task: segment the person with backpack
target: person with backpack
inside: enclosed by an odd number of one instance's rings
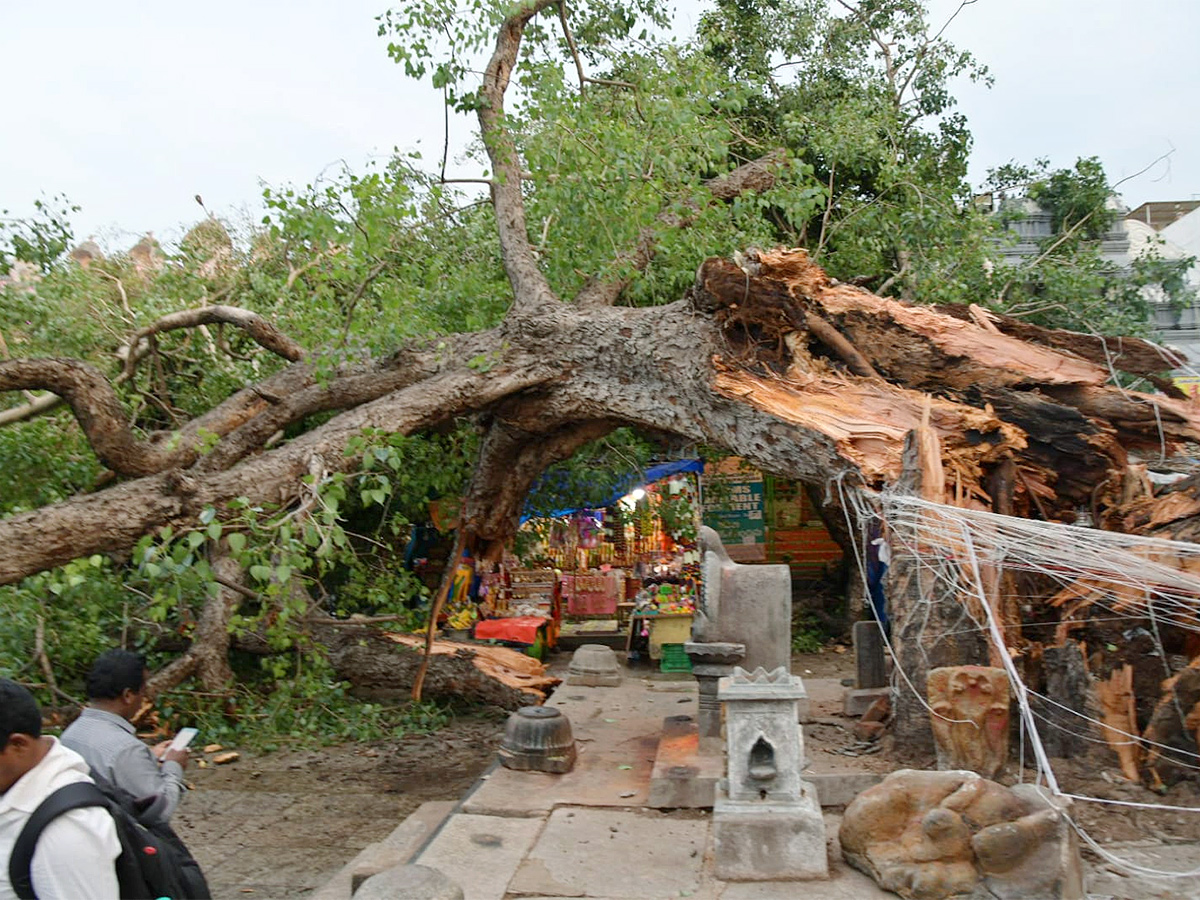
[[[34,896],[40,900],[115,900],[121,895],[115,864],[123,849],[114,820],[104,807],[92,806],[70,809],[44,824],[18,878],[30,881],[31,894],[15,886],[10,871],[14,850],[27,826],[49,796],[61,789],[83,784],[94,789],[85,760],[52,737],[42,735],[42,712],[27,689],[7,679],[0,679],[0,859],[5,863],[0,871],[0,900],[12,900],[24,896]]]
[[[187,750],[170,750],[164,743],[153,750],[137,738],[132,722],[144,703],[145,661],[141,655],[123,650],[110,650],[98,656],[87,677],[86,691],[89,704],[62,735],[62,743],[82,756],[93,771],[114,787],[136,799],[146,807],[139,817],[145,823],[168,823],[186,789],[182,771],[188,760]]]

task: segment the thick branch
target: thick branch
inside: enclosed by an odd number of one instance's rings
[[[521,167],[516,147],[504,123],[504,95],[514,68],[525,27],[537,13],[554,5],[557,0],[524,0],[500,27],[495,49],[486,69],[481,87],[478,113],[481,135],[493,168],[491,195],[496,217],[496,225],[506,272],[514,292],[514,310],[518,313],[535,310],[558,300],[537,264],[535,254],[528,237],[523,198],[521,192]]]
[[[306,355],[304,349],[268,320],[248,310],[226,305],[214,305],[196,309],[184,310],[164,316],[151,325],[138,331],[129,342],[118,351],[118,357],[124,361],[124,373],[127,378],[131,374],[141,356],[136,349],[152,336],[169,331],[215,324],[229,324],[242,329],[262,347],[292,362],[298,361]]]
[[[25,576],[89,554],[125,550],[145,534],[165,524],[189,521],[207,506],[220,507],[236,497],[245,497],[254,505],[288,504],[295,498],[313,455],[321,455],[332,471],[352,471],[359,461],[345,452],[348,442],[367,428],[406,434],[452,420],[457,416],[485,408],[504,397],[550,380],[554,373],[546,367],[531,365],[524,367],[498,367],[485,374],[465,369],[451,371],[349,410],[285,446],[251,458],[230,469],[205,476],[176,471],[127,482],[97,493],[0,520],[0,584],[15,582]]]
[[[50,391],[64,399],[70,406],[98,458],[108,467],[121,474],[139,476],[161,471],[180,450],[155,447],[136,438],[129,427],[125,412],[115,392],[104,375],[92,367],[74,360],[46,358],[42,359],[18,359],[0,363],[0,390],[42,389]]]
[[[1140,338],[1103,336],[1058,329],[1044,328],[988,309],[985,315],[999,332],[1026,342],[1038,344],[1069,352],[1107,368],[1145,376],[1185,365],[1186,359],[1180,352]],[[970,308],[964,305],[943,305],[934,309],[965,320],[972,319]]]
[[[532,431],[498,420],[493,424],[483,442],[471,490],[466,499],[463,516],[477,536],[486,541],[506,541],[515,533],[526,497],[535,482],[549,466],[568,459],[580,448],[612,431],[618,423],[607,421],[568,423],[555,428]]]

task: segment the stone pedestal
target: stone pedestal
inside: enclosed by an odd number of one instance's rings
[[[566,684],[576,686],[618,686],[621,682],[622,676],[612,648],[599,644],[586,644],[579,647],[573,655],[565,681]]]
[[[745,645],[727,642],[686,642],[684,648],[692,663],[692,673],[698,682],[698,730],[701,738],[716,738],[720,737],[721,715],[720,702],[718,698],[718,680],[731,674],[735,665],[742,661],[745,655]]]
[[[718,879],[733,881],[811,880],[828,878],[825,826],[814,790],[803,790],[798,800],[785,802],[732,801],[718,788],[713,820],[714,873]]]
[[[797,726],[798,702],[807,696],[801,680],[780,667],[769,674],[760,667],[751,674],[738,667],[719,683],[719,700],[724,704],[727,751],[727,778],[717,791],[713,817],[714,871],[719,879],[739,881],[828,878],[824,825],[815,791],[800,779],[804,761],[802,729]]]
[[[504,767],[516,770],[528,770],[562,774],[572,770],[576,759],[576,749],[570,722],[557,708],[542,706],[521,707],[509,716],[498,753],[500,762]]]

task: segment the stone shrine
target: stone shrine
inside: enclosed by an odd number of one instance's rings
[[[769,672],[781,667],[790,672],[791,636],[791,578],[787,565],[741,565],[731,560],[715,530],[703,525],[699,531],[699,544],[702,551],[702,591],[692,629],[692,642],[697,643],[728,643],[745,645],[745,655],[741,665],[750,672],[760,667]]]
[[[1008,753],[1010,708],[1008,676],[1003,669],[983,666],[956,666],[932,669],[928,674],[927,683],[928,702],[932,711],[931,724],[937,750],[938,768],[942,770],[968,770],[988,778],[994,777],[1006,762]]]
[[[752,674],[739,667],[720,681],[719,698],[725,709],[728,776],[717,788],[713,819],[714,872],[718,878],[733,881],[765,881],[828,878],[824,824],[814,788],[802,781],[803,751],[802,730],[797,726],[798,702],[806,696],[802,681],[780,666],[769,673],[759,666]]]

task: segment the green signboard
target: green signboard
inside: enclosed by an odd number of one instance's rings
[[[765,554],[764,489],[763,479],[760,473],[740,473],[704,475],[703,522],[718,532],[731,557],[735,559],[763,559]]]

